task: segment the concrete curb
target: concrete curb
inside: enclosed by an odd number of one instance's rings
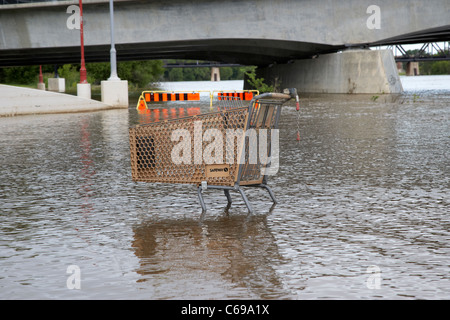
[[[35,114],[63,113],[95,111],[120,108],[97,101],[67,94],[46,91],[5,85],[0,85],[0,117],[5,116],[11,116]],[[128,107],[119,107],[123,109]]]

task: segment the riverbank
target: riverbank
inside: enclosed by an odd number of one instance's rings
[[[42,90],[20,87],[5,85],[0,84],[0,117],[5,116],[11,116],[33,114],[66,113],[73,112],[83,112],[118,108],[113,106],[106,104],[96,100],[82,98],[73,95],[46,91]]]

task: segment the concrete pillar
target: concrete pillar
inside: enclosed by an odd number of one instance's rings
[[[63,93],[65,92],[65,79],[63,78],[49,78],[48,81],[48,91],[58,92]]]
[[[397,62],[397,69],[399,73],[404,72],[406,71],[404,70],[403,69],[403,63],[401,62]]]
[[[101,101],[106,104],[113,106],[118,107],[128,108],[129,104],[128,95],[128,84],[127,80],[108,80],[106,81],[101,81]]]
[[[276,64],[270,67],[262,68],[257,68],[257,77],[264,78],[266,83],[270,85],[277,78],[281,88],[297,88],[298,92],[309,93],[342,93],[351,94],[364,93],[368,94],[399,93],[403,92],[402,85],[398,73],[394,57],[391,50],[360,50],[349,50],[338,53],[321,55],[315,59],[296,60],[292,63],[286,64]]]
[[[77,86],[77,96],[80,97],[88,99],[91,99],[91,85],[88,83],[78,83]]]
[[[217,67],[212,67],[211,70],[211,81],[220,81],[220,69]]]
[[[406,71],[406,75],[409,76],[415,76],[420,75],[419,66],[419,62],[414,62],[412,61],[407,63]]]

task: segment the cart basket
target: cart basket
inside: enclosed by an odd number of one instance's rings
[[[256,96],[252,99],[247,108],[235,103],[230,103],[220,107],[218,111],[192,116],[133,126],[129,130],[131,166],[132,179],[139,182],[192,184],[198,187],[198,195],[203,211],[207,210],[201,193],[207,189],[223,189],[230,205],[231,199],[229,191],[236,191],[240,193],[249,211],[253,211],[251,206],[241,186],[248,186],[259,187],[267,189],[274,203],[276,203],[273,193],[267,184],[273,146],[272,138],[278,126],[282,106],[293,97],[298,99],[296,89],[289,89],[281,93],[267,93]],[[260,140],[263,134],[266,140]],[[260,147],[263,142],[265,147]]]

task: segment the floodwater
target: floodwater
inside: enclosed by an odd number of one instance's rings
[[[128,126],[152,120],[156,113],[137,114],[133,100],[128,110],[114,110],[88,113],[24,116],[0,119],[0,299],[450,299],[450,179],[449,160],[450,138],[450,77],[402,77],[405,93],[399,96],[302,95],[300,117],[292,104],[284,108],[280,121],[280,171],[268,181],[279,201],[274,207],[265,191],[246,189],[255,212],[250,216],[238,194],[232,194],[234,204],[227,210],[224,193],[208,190],[204,194],[208,211],[202,219],[195,186],[136,183],[131,180],[128,135]],[[173,102],[157,106],[159,117],[176,115],[180,105]],[[209,112],[209,102],[208,98],[188,105],[194,111]],[[175,91],[193,83],[163,84]],[[219,82],[221,86],[242,87],[242,82]],[[209,82],[196,84],[211,90]],[[302,140],[296,141],[297,126]]]

